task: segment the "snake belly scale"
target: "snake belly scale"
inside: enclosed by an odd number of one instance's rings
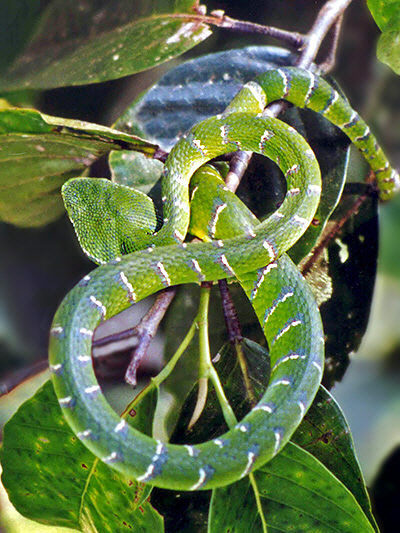
[[[173,148],[166,162],[163,181],[164,223],[160,231],[143,244],[146,249],[124,256],[98,268],[79,283],[65,298],[55,316],[50,334],[50,365],[54,387],[65,416],[74,431],[89,449],[106,463],[125,474],[160,487],[181,490],[209,489],[234,482],[272,458],[289,439],[311,403],[320,383],[323,361],[323,332],[318,310],[311,293],[297,269],[284,253],[304,232],[312,220],[319,201],[321,186],[319,166],[306,141],[291,127],[274,118],[259,113],[259,108],[282,97],[297,105],[318,111],[342,129],[360,149],[376,174],[381,198],[389,199],[399,187],[398,175],[391,167],[366,125],[344,100],[322,79],[304,70],[293,68],[282,68],[267,72],[243,88],[224,114],[206,120],[195,126]],[[96,380],[91,361],[92,336],[97,325],[130,305],[167,286],[238,277],[252,304],[270,345],[272,370],[269,386],[260,401],[235,428],[218,438],[191,447],[160,442],[140,433],[119,418],[106,401]],[[278,210],[247,234],[204,243],[183,243],[189,222],[188,184],[193,173],[211,158],[240,149],[261,153],[277,163],[287,180],[287,195]]]

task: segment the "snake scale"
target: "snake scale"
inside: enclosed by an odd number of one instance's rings
[[[223,114],[207,119],[196,125],[174,146],[166,162],[162,181],[164,216],[163,226],[143,244],[143,249],[116,259],[99,267],[83,278],[65,298],[55,316],[50,333],[50,367],[54,387],[65,417],[82,442],[98,457],[113,468],[140,481],[166,488],[180,490],[208,489],[234,482],[271,459],[287,442],[312,402],[321,380],[323,364],[323,332],[318,309],[310,291],[297,269],[285,253],[307,229],[318,205],[321,189],[320,170],[314,154],[304,139],[290,126],[260,111],[269,103],[281,99],[320,113],[341,129],[361,151],[376,175],[380,199],[389,200],[399,187],[399,179],[364,121],[334,89],[321,78],[303,69],[288,67],[268,71],[244,86]],[[258,404],[232,429],[218,438],[196,445],[177,445],[158,441],[135,430],[117,415],[104,398],[93,371],[91,352],[93,332],[99,323],[149,295],[168,286],[233,277],[239,279],[256,312],[270,347],[272,371],[268,388]],[[280,207],[262,223],[249,227],[240,235],[215,238],[225,203],[216,204],[208,223],[208,234],[214,239],[201,243],[184,243],[190,217],[188,184],[195,171],[212,158],[240,149],[260,153],[276,162],[287,180],[286,196]]]

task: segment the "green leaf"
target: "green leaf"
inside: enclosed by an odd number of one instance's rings
[[[0,72],[18,56],[31,37],[35,29],[35,26],[40,17],[40,14],[49,2],[49,0],[38,0],[34,2],[20,0],[9,2],[2,2],[0,8]],[[10,34],[12,30],[12,39],[10,39]]]
[[[17,88],[45,88],[94,83],[118,78],[151,68],[183,53],[208,37],[211,33],[208,26],[193,18],[197,4],[196,0],[155,0],[151,2],[133,2],[129,0],[118,0],[111,2],[92,0],[81,3],[56,0],[40,13],[39,21],[31,20],[38,25],[33,36],[24,48],[23,52],[7,69],[0,80],[0,90],[11,90]],[[14,0],[15,7],[6,14],[6,38],[10,41],[14,27],[12,16],[24,17],[25,0]]]
[[[148,496],[150,488],[126,478],[102,463],[81,444],[64,419],[50,380],[31,399],[24,403],[4,428],[4,442],[2,451],[3,483],[15,508],[23,515],[44,524],[65,526],[83,531],[105,533],[125,530],[125,528],[144,533],[163,531],[163,522],[161,517],[146,500]]]
[[[124,417],[130,425],[145,434],[151,436],[153,435],[153,424],[158,400],[159,392],[159,388],[149,388],[152,386],[148,384],[138,395],[127,407],[125,411],[130,416]]]
[[[260,494],[263,512],[268,526],[268,533],[276,533],[289,530],[319,533],[373,533],[373,529],[354,497],[338,479],[334,476],[313,456],[292,443],[288,443],[278,456],[255,472],[254,476]],[[227,487],[214,490],[211,501],[209,525],[209,533],[222,533],[230,531],[237,533],[248,532],[250,527],[257,531],[261,531],[261,525],[249,477]]]
[[[396,74],[400,74],[400,7],[395,19],[390,24],[386,26],[386,29],[379,39],[377,49],[377,56],[380,61],[388,65]]]
[[[368,0],[368,6],[373,16],[376,23],[382,32],[378,42],[377,53],[378,59],[392,68],[398,74],[400,74],[400,6],[398,0]]]
[[[137,150],[152,155],[156,149],[155,145],[131,135],[107,127],[75,120],[63,119],[42,114],[35,110],[27,109],[5,108],[0,111],[0,220],[20,226],[30,227],[43,225],[57,219],[63,211],[63,207],[59,189],[64,182],[71,177],[81,174],[98,158],[112,150],[128,149]]]
[[[342,411],[331,394],[325,388],[321,386],[311,407],[305,416],[301,424],[292,437],[291,441],[310,453],[322,463],[353,495],[377,532],[378,530],[372,514],[370,501],[358,460],[355,451],[350,429]]]
[[[163,164],[160,160],[146,158],[144,155],[138,152],[126,151],[111,151],[109,158],[109,163],[112,174],[112,181],[116,183],[134,188],[146,194],[148,194],[157,181],[161,178],[163,168]]]
[[[400,7],[399,8],[398,0],[367,0],[367,4],[370,11],[375,21],[379,28],[383,31],[393,18],[399,11]]]

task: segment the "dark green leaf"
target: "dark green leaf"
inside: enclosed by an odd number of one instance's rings
[[[313,403],[299,427],[293,435],[291,441],[310,453],[322,463],[354,496],[373,526],[378,530],[371,512],[371,506],[361,470],[355,453],[354,446],[349,427],[343,413],[331,394],[321,386]]]
[[[255,78],[259,74],[272,67],[292,64],[295,58],[282,48],[272,47],[255,47],[233,50],[206,55],[184,63],[170,70],[148,91],[131,105],[116,122],[114,126],[121,131],[132,132],[151,140],[161,145],[163,149],[169,150],[186,130],[199,121],[222,112],[244,83]]]
[[[276,533],[284,531],[299,531],[318,533],[373,533],[373,529],[354,497],[339,480],[335,477],[314,457],[294,444],[288,443],[278,456],[255,472],[254,476],[261,499],[262,507],[269,533]],[[261,523],[255,501],[253,489],[248,477],[239,482],[213,491],[211,502],[209,529],[210,533],[226,533],[230,531],[246,533],[250,530],[261,531]]]
[[[43,225],[56,219],[64,211],[59,190],[64,182],[71,177],[81,174],[99,157],[111,151],[129,148],[151,155],[157,147],[148,142],[104,126],[43,115],[35,110],[7,108],[0,111],[0,219],[13,224],[27,227]]]
[[[4,428],[4,442],[2,452],[3,475],[2,479],[11,501],[18,511],[25,516],[45,524],[66,526],[84,531],[98,532],[102,533],[120,531],[126,528],[145,533],[163,531],[163,522],[161,517],[146,501],[150,488],[124,477],[101,462],[83,446],[71,430],[63,417],[51,383],[47,382],[31,399],[24,403]]]
[[[40,22],[37,30],[23,52],[5,72],[0,80],[0,90],[11,90],[17,88],[46,88],[93,83],[123,77],[152,67],[183,53],[212,34],[207,25],[189,18],[195,13],[196,0],[157,0],[150,2],[123,0],[108,2],[101,0],[85,0],[78,3],[56,0],[40,13]],[[15,8],[6,15],[10,18],[17,13],[19,18],[24,16],[21,12],[25,4],[24,0],[14,0]],[[12,21],[8,20],[6,36],[9,40],[13,30]]]
[[[22,50],[31,37],[37,22],[46,5],[50,3],[50,0],[38,0],[34,2],[23,0],[14,0],[10,2],[2,1],[0,7],[0,72],[4,70],[11,62]]]

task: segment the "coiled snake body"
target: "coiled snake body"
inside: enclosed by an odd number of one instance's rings
[[[161,487],[180,490],[208,489],[234,482],[272,458],[290,438],[313,400],[321,379],[323,363],[323,333],[318,309],[311,293],[296,267],[284,253],[297,241],[311,222],[320,198],[321,183],[319,166],[309,145],[293,128],[260,112],[268,103],[283,98],[298,106],[319,112],[342,129],[362,152],[376,174],[381,199],[389,199],[399,187],[398,175],[391,167],[368,127],[359,116],[325,81],[305,70],[293,68],[281,68],[267,72],[245,86],[222,115],[208,119],[195,126],[173,148],[166,162],[163,180],[164,223],[160,231],[143,244],[143,249],[101,266],[84,278],[66,297],[55,315],[50,337],[50,366],[55,390],[66,418],[78,436],[90,450],[110,466],[136,479]],[[265,333],[271,352],[271,379],[264,396],[236,427],[218,438],[194,446],[163,443],[140,433],[118,417],[106,401],[95,378],[91,361],[91,348],[94,329],[103,320],[116,314],[132,304],[165,287],[187,283],[196,283],[231,277],[238,278],[251,302]],[[277,163],[287,179],[287,193],[280,208],[263,222],[247,229],[243,235],[201,243],[184,243],[190,217],[188,187],[192,174],[211,158],[239,149],[259,152]],[[224,203],[220,204],[211,215],[208,233],[214,238]]]

